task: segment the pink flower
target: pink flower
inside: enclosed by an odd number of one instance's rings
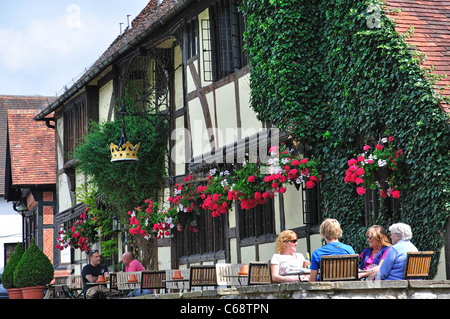
[[[370,149],[370,146],[366,144],[363,148],[364,151],[366,151]]]
[[[363,187],[357,187],[357,191],[358,195],[362,195],[365,194],[366,191],[365,190]]]
[[[256,176],[252,175],[248,177],[248,181],[251,182],[255,182],[255,177]]]
[[[391,136],[388,137],[389,142],[392,142],[393,141],[393,137]]]
[[[397,190],[393,190],[391,194],[393,198],[398,199],[400,196],[400,192]]]
[[[382,150],[383,148],[384,147],[380,144],[377,144],[376,147],[377,150]]]
[[[313,188],[315,187],[315,183],[311,181],[307,181],[305,184],[305,186],[309,189]]]
[[[306,159],[303,159],[299,162],[304,165],[308,164],[308,159],[304,158]]]
[[[299,165],[299,161],[295,159],[295,160],[292,161],[292,166],[296,166]]]

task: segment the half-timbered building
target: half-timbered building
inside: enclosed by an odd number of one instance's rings
[[[231,163],[240,161],[245,154],[257,150],[265,153],[273,141],[282,142],[290,137],[271,128],[270,123],[261,123],[250,106],[250,75],[244,40],[245,19],[238,10],[239,0],[151,0],[147,6],[82,77],[52,104],[34,119],[41,120],[53,112],[56,125],[57,203],[56,222],[61,225],[69,223],[84,210],[84,205],[76,201],[75,190],[88,178],[76,172],[76,161],[71,155],[79,139],[87,134],[90,121],[114,121],[116,101],[124,96],[127,84],[156,101],[160,112],[170,113],[170,162],[167,181],[162,192],[164,201],[173,194],[173,184],[182,182],[186,175],[206,171],[211,163]],[[158,269],[186,268],[193,264],[210,264],[218,262],[244,263],[269,260],[275,251],[275,238],[284,229],[295,229],[299,239],[298,251],[305,255],[322,245],[317,226],[321,223],[320,208],[320,187],[311,190],[301,187],[289,186],[285,194],[278,194],[272,200],[249,211],[242,211],[238,204],[229,214],[214,217],[206,212],[198,224],[198,232],[181,232],[158,241]],[[78,251],[70,254],[63,250],[60,260],[61,265],[85,258]],[[119,255],[128,249],[124,242],[120,247]],[[301,150],[306,156],[307,147]]]

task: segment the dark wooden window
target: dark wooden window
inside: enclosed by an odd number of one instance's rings
[[[225,249],[225,218],[229,217],[225,215],[217,217],[213,217],[209,211],[202,210],[201,215],[198,221],[198,232],[195,233],[187,228],[181,232],[177,232],[176,236],[178,252],[178,257],[215,253]]]
[[[253,238],[257,238],[266,235],[275,234],[275,217],[274,200],[270,199],[266,204],[262,205],[258,205],[250,210],[243,210],[237,205],[238,214],[239,218],[239,233],[240,239]]]
[[[64,153],[65,163],[73,159],[74,151],[76,147],[81,140],[87,133],[87,120],[86,103],[85,99],[81,99],[76,102],[70,107],[64,111]]]
[[[187,59],[188,59],[192,58],[198,55],[198,44],[199,46],[198,39],[199,39],[198,34],[198,24],[197,19],[193,19],[187,23]]]
[[[316,185],[314,188],[310,189],[306,188],[303,183],[302,187],[303,197],[303,219],[305,224],[314,225],[319,225],[321,217],[320,212],[320,185]]]
[[[210,9],[210,23],[204,25],[208,25],[211,35],[212,64],[213,80],[216,81],[232,73],[236,70],[241,68],[248,64],[248,57],[243,48],[244,44],[243,35],[245,24],[243,15],[237,9],[237,1],[233,0],[219,0]],[[204,27],[203,22],[201,27]]]

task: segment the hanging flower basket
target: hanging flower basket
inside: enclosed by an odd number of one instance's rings
[[[97,230],[99,226],[98,227],[97,219],[90,210],[88,206],[85,210],[74,223],[74,224],[66,229],[62,228],[58,237],[57,240],[56,248],[62,250],[70,246],[75,249],[79,249],[88,253],[90,252],[92,244],[98,240],[98,234]]]
[[[386,138],[382,138],[374,148],[367,144],[363,145],[363,152],[348,161],[348,167],[344,181],[346,183],[356,183],[356,192],[360,195],[364,195],[367,189],[379,190],[382,197],[390,197],[398,199],[400,196],[401,177],[400,166],[404,159],[404,154],[402,149],[395,148],[394,143],[394,138],[390,136]]]

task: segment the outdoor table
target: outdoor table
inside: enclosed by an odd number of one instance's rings
[[[171,282],[176,283],[178,288],[181,290],[186,289],[185,287],[185,283],[188,282],[189,282],[189,278],[181,278],[177,279],[174,279],[162,280],[162,282]],[[183,284],[182,285],[182,288],[180,288],[179,283]]]
[[[300,271],[287,273],[283,274],[281,274],[281,276],[285,276],[298,275],[298,278],[303,281],[301,277],[301,276],[305,275],[305,276],[310,274],[311,270],[311,269],[306,268],[302,268]],[[305,281],[310,280],[305,278]]]
[[[242,280],[243,279],[248,277],[248,274],[244,275],[223,275],[224,278],[238,278],[238,280],[241,287],[243,285]]]

